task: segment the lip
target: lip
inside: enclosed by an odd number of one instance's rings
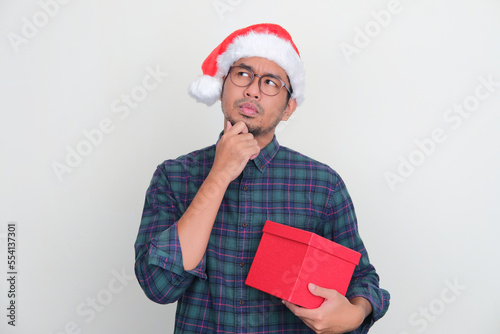
[[[246,116],[254,116],[258,114],[258,108],[253,103],[248,102],[241,104],[239,107],[240,111]]]

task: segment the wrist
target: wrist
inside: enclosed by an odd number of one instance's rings
[[[356,326],[355,328],[358,328],[363,322],[367,316],[371,314],[372,310],[372,307],[370,303],[365,298],[361,297],[354,297],[354,298],[350,300],[350,302],[353,307],[355,311],[354,313],[356,316],[355,320]]]
[[[232,181],[232,180],[229,174],[225,172],[220,170],[216,170],[212,169],[207,176],[204,183],[208,183],[211,184],[211,187],[216,187],[225,192],[227,188]]]
[[[214,164],[206,179],[206,180],[224,188],[224,191],[234,179],[236,177],[234,177],[227,171],[223,168],[219,168]]]
[[[350,302],[351,304],[359,307],[363,312],[364,318],[370,314],[371,314],[372,310],[372,307],[370,302],[366,299],[362,297],[355,297],[350,300]]]

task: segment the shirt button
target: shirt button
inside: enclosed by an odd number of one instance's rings
[[[246,264],[244,262],[240,262],[239,266],[240,264],[240,267],[242,267]]]
[[[242,225],[245,229],[248,225],[245,221]]]
[[[243,190],[247,191],[248,190],[248,186],[244,186]]]
[[[239,303],[241,305],[245,304],[244,303],[244,300],[240,300]]]

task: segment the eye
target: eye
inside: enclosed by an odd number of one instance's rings
[[[238,70],[237,75],[237,76],[245,78],[247,78],[251,77],[251,73],[250,75],[249,71],[245,70]]]
[[[266,77],[263,78],[263,83],[266,85],[273,87],[281,87],[281,83],[278,79],[271,77],[266,76]]]

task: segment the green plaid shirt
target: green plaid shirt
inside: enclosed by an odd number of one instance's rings
[[[354,272],[346,297],[350,299],[356,296],[364,297],[372,304],[373,312],[354,333],[366,333],[373,323],[384,315],[389,305],[389,293],[379,287],[379,278],[370,262],[359,233],[352,201],[340,176],[329,167],[285,147],[281,147],[274,138],[228,187],[217,215],[204,257],[194,270],[185,271],[177,231],[177,222],[190,204],[211,169],[215,154],[215,145],[191,153],[173,160],[168,160],[158,166],[147,191],[142,220],[135,246],[136,254],[135,272],[139,282],[145,293],[151,300],[161,304],[177,302],[175,333],[314,333],[306,325],[283,305],[280,299],[245,285],[245,281],[261,237],[264,223],[269,220],[313,232],[361,253],[362,257]]]

